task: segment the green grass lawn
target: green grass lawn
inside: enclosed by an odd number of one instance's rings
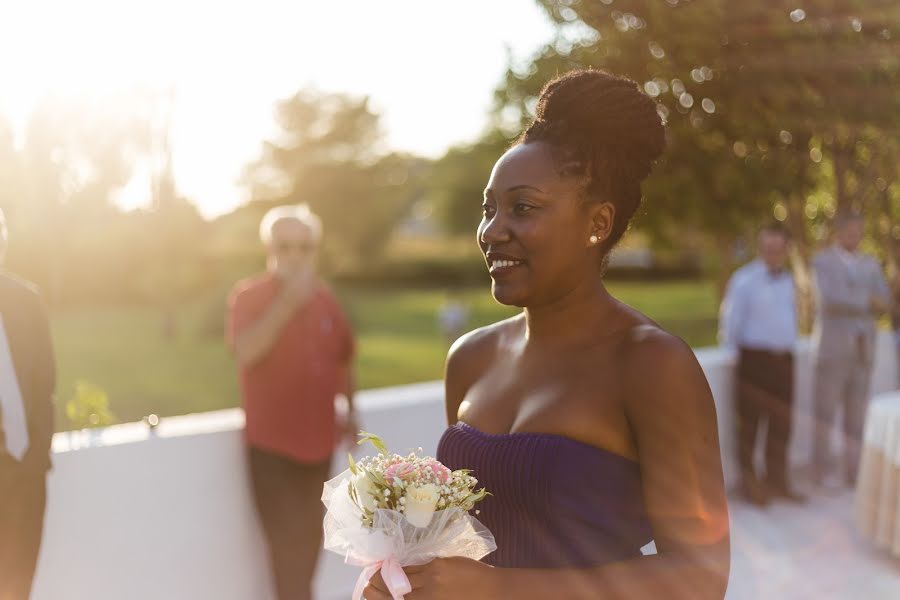
[[[52,323],[59,367],[59,414],[57,429],[68,429],[62,407],[72,396],[76,379],[83,379],[98,385],[108,393],[111,410],[119,421],[132,421],[152,412],[164,416],[237,406],[238,398],[234,363],[222,343],[223,300],[217,298],[213,301],[195,303],[177,315],[176,334],[169,340],[164,338],[160,311],[144,307],[112,307],[68,310],[54,313]],[[435,315],[444,295],[439,290],[344,291],[340,294],[358,334],[358,378],[361,389],[440,379],[448,343],[441,337]],[[712,283],[669,283],[612,283],[611,291],[696,347],[715,342],[716,300]],[[495,303],[486,289],[465,291],[461,297],[470,306],[473,328],[515,313]]]

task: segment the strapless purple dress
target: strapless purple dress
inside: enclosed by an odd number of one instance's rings
[[[495,535],[498,549],[483,559],[486,563],[500,567],[537,568],[588,567],[639,557],[641,548],[652,540],[652,533],[644,502],[639,465],[633,461],[610,452],[560,435],[535,433],[488,434],[461,422],[446,430],[439,443],[437,458],[450,469],[470,469],[481,484],[493,493],[476,507],[481,511],[476,517]]]

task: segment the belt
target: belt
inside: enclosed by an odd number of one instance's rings
[[[741,347],[739,351],[744,352],[758,354],[762,354],[777,358],[792,358],[794,353],[793,349],[775,349],[755,348]]]

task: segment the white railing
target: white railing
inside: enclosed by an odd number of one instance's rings
[[[139,423],[109,427],[86,439],[80,434],[58,433],[54,440],[54,469],[49,479],[45,532],[33,600],[265,600],[271,597],[262,542],[248,487],[241,436],[243,413],[233,409],[166,419],[152,432]],[[432,454],[445,424],[442,383],[432,382],[359,393],[358,402],[362,426],[383,436],[391,447],[400,450],[419,447]],[[727,483],[735,482],[734,430],[731,386],[734,357],[726,350],[711,348],[696,351],[716,398]],[[811,372],[806,344],[798,348],[796,428],[790,459],[797,466],[807,463],[811,446]],[[320,600],[348,598],[358,570],[344,565],[337,556],[323,555],[315,584]],[[896,363],[890,336],[880,338],[872,393],[894,389]],[[339,452],[333,468],[336,472],[345,468],[345,457]]]

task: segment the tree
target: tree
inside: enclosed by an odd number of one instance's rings
[[[14,146],[10,128],[0,125],[0,206],[6,210],[10,225],[10,267],[42,286],[51,303],[102,302],[139,299],[153,302],[170,315],[163,320],[171,322],[171,310],[203,280],[197,276],[202,270],[203,247],[197,243],[206,227],[195,208],[176,194],[168,144],[168,125],[163,118],[167,106],[157,94],[129,93],[104,99],[78,100],[47,98],[35,107],[25,128],[20,147]],[[124,214],[115,203],[116,194],[135,177],[137,166],[151,163],[154,170],[146,188],[150,209]]]
[[[447,234],[474,234],[481,217],[481,206],[483,191],[488,180],[492,166],[509,144],[509,140],[498,131],[494,130],[476,143],[452,148],[440,159],[435,162],[428,181],[426,195],[427,199],[435,209],[437,219]]]
[[[174,176],[171,143],[171,123],[175,94],[173,89],[169,94],[167,102],[159,102],[158,118],[150,119],[148,153],[153,168],[150,181],[151,208],[137,216],[151,243],[141,245],[139,250],[142,266],[138,283],[144,296],[152,300],[161,311],[161,330],[164,340],[173,341],[177,334],[179,309],[186,299],[205,282],[201,273],[204,268],[203,250],[195,241],[202,238],[208,227],[194,206],[178,195]]]
[[[13,129],[10,123],[0,117],[0,208],[5,209],[7,218],[12,218],[11,213],[18,209],[22,203],[22,198],[25,193],[21,158],[16,148]]]
[[[246,180],[255,201],[253,211],[260,215],[271,206],[284,203],[307,203],[322,218],[325,234],[323,251],[326,267],[333,270],[359,268],[377,257],[397,223],[421,194],[421,182],[427,169],[427,162],[411,156],[385,152],[378,116],[368,107],[368,99],[304,90],[277,104],[275,116],[281,132],[280,138],[264,143],[261,158],[247,169]]]
[[[18,181],[4,208],[10,212],[11,244],[10,260],[13,266],[41,284],[51,302],[93,294],[93,288],[105,289],[122,274],[104,241],[108,230],[118,222],[119,214],[112,201],[116,192],[129,182],[134,172],[134,166],[145,147],[145,130],[139,103],[130,103],[134,98],[116,97],[102,101],[45,99],[35,107],[25,128],[23,142],[20,148],[0,159],[18,172]]]
[[[749,234],[771,216],[787,221],[800,242],[801,254],[808,254],[824,218],[852,204],[865,204],[858,182],[867,178],[886,190],[895,189],[897,154],[889,140],[896,137],[900,106],[897,29],[900,18],[900,4],[883,0],[832,0],[804,10],[785,0],[762,3],[716,0],[706,2],[635,0],[539,0],[559,28],[559,36],[527,65],[510,68],[495,98],[498,121],[515,130],[526,121],[541,86],[559,72],[578,67],[600,67],[631,77],[658,101],[659,111],[669,122],[670,149],[645,189],[649,208],[637,221],[658,242],[683,243],[685,232],[700,231],[716,251],[720,284],[727,278],[734,241]],[[823,171],[826,165],[834,166],[834,203],[816,206],[827,198],[817,194],[829,179]],[[880,222],[885,205],[896,201],[895,192],[882,195],[873,222]],[[866,159],[881,153],[891,156],[882,163]]]

